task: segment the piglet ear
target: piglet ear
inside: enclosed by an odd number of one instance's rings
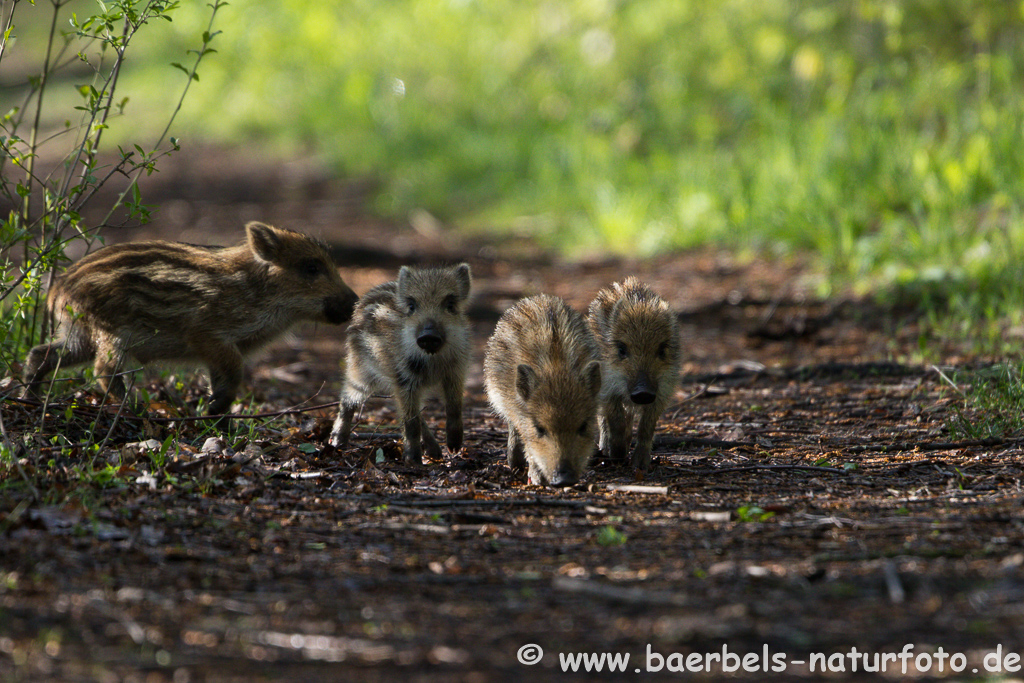
[[[588,363],[584,370],[584,375],[589,389],[595,397],[600,391],[601,385],[601,366],[599,361],[595,360]]]
[[[412,275],[410,268],[406,266],[402,266],[399,271],[397,283],[397,289],[396,294],[399,301],[404,299],[408,290],[410,279]]]
[[[459,297],[463,299],[467,298],[469,295],[471,287],[471,273],[469,264],[463,263],[457,266],[455,270],[455,274],[459,287]]]
[[[260,260],[271,262],[277,261],[281,250],[281,241],[274,227],[254,221],[246,225],[247,238],[250,249]]]
[[[536,373],[531,366],[524,364],[520,364],[517,368],[516,388],[520,398],[524,401],[528,401],[537,381]]]

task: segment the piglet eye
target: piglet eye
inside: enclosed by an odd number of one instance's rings
[[[581,425],[578,431],[579,436],[583,436],[584,437],[588,435],[588,424],[585,420]]]
[[[457,313],[458,307],[458,301],[456,297],[451,295],[445,298],[445,306],[448,312],[453,314]]]
[[[625,343],[621,342],[616,342],[616,348],[619,358],[624,359],[628,357],[629,353],[628,348]]]
[[[417,309],[417,303],[415,299],[411,297],[407,297],[406,302],[407,310],[409,314],[413,314]]]
[[[667,356],[669,345],[667,342],[663,342],[658,349],[658,354],[659,358],[663,359]]]
[[[302,276],[309,278],[314,278],[323,272],[323,265],[319,260],[313,259],[304,259],[299,262],[297,269]]]
[[[535,423],[535,428],[538,438],[544,438],[547,434],[547,430],[539,424]]]

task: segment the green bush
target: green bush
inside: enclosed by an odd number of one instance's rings
[[[28,348],[38,339],[44,319],[42,282],[63,268],[68,244],[82,240],[90,245],[111,222],[134,223],[147,221],[149,209],[140,202],[139,177],[153,172],[159,159],[179,147],[169,132],[177,109],[166,115],[154,143],[145,147],[137,143],[116,146],[113,155],[109,131],[113,122],[124,116],[130,99],[121,81],[126,55],[134,53],[137,36],[159,20],[170,20],[179,3],[169,0],[117,0],[103,4],[95,14],[79,14],[67,2],[56,0],[46,4],[5,3],[0,14],[0,70],[11,66],[30,71],[17,103],[0,113],[0,203],[7,213],[0,218],[0,362],[5,374],[13,374]],[[210,49],[212,20],[224,2],[214,0],[207,8],[207,27],[192,54],[190,66],[172,65],[186,73],[182,87],[176,90],[179,104],[196,78],[196,67]],[[105,187],[116,189],[116,198],[106,206],[96,206],[97,193]],[[82,213],[88,205],[102,218],[85,221]],[[21,27],[32,40],[21,40]]]
[[[400,0],[310,4],[299,0],[249,0],[235,8],[245,29],[224,37],[219,67],[189,111],[197,133],[219,139],[245,139],[323,155],[343,174],[376,174],[384,181],[378,208],[399,215],[419,206],[466,227],[509,228],[533,234],[573,253],[598,248],[645,253],[709,243],[778,251],[813,250],[836,282],[868,289],[880,284],[946,283],[945,305],[982,315],[1022,307],[1019,263],[1024,252],[1022,156],[1017,152],[1024,119],[1023,6],[998,0],[801,0],[566,0]]]

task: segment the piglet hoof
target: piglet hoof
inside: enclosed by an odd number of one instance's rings
[[[461,425],[459,427],[446,429],[446,443],[449,453],[454,455],[462,450],[464,434]]]
[[[651,466],[651,460],[652,460],[650,452],[642,453],[644,452],[634,452],[631,462],[631,466],[636,470],[641,472],[645,472],[649,470]]]
[[[406,444],[403,455],[403,459],[406,464],[413,465],[423,465],[422,449],[419,445],[413,446]]]

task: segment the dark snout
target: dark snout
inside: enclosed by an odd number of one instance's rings
[[[558,487],[564,487],[571,486],[577,483],[578,477],[572,469],[566,466],[560,466],[554,474],[551,480],[551,486]]]
[[[324,316],[329,323],[334,324],[341,324],[351,319],[358,297],[350,291],[349,295],[341,297],[329,297],[324,299],[323,308]]]
[[[656,387],[653,386],[647,374],[643,372],[639,372],[635,381],[630,390],[630,399],[634,404],[641,405],[645,405],[653,403],[656,398]]]
[[[416,341],[418,346],[426,352],[430,354],[436,353],[441,349],[445,342],[445,338],[443,330],[437,326],[436,322],[432,320],[428,320],[419,332]]]

